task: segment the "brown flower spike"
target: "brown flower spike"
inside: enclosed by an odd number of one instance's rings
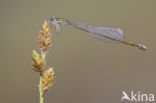
[[[45,21],[40,32],[39,39],[38,37],[39,43],[39,45],[42,50],[43,48],[43,51],[46,51],[50,46],[52,42],[51,36],[51,32],[49,28],[48,23]]]
[[[40,56],[39,55],[34,49],[33,54],[33,70],[37,72],[39,72],[43,71],[44,67],[45,67],[45,63],[42,57]]]
[[[43,93],[44,93],[51,87],[52,87],[54,79],[54,72],[52,68],[50,68],[46,70],[43,75],[42,83]]]

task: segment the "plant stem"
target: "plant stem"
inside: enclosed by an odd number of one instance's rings
[[[40,76],[40,103],[43,103],[43,96],[42,93],[43,95],[42,84],[42,80],[43,78],[41,74]]]
[[[43,96],[44,93],[43,92],[42,84],[43,74],[44,70],[43,69],[40,73],[40,103],[43,103],[44,94]],[[45,62],[46,51],[43,49],[41,49],[41,55],[44,62]]]

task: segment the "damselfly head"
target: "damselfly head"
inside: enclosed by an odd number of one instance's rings
[[[55,19],[56,21],[55,16],[51,16],[50,19],[50,21],[55,21]]]

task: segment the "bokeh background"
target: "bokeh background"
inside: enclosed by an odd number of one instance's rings
[[[156,0],[0,0],[0,68],[0,103],[39,103],[39,93],[38,89],[39,79],[39,74],[32,70],[32,50],[36,49],[39,51],[37,43],[37,38],[42,24],[44,20],[48,20],[50,16],[65,17],[75,21],[80,21],[84,23],[90,24],[103,25],[122,28],[124,31],[126,36],[126,40],[144,44],[148,47],[148,51],[142,51],[136,48],[120,44],[104,42],[91,37],[84,32],[71,28],[61,26],[61,35],[55,37],[53,45],[49,51],[47,58],[47,66],[51,66],[55,67],[55,71],[56,77],[54,86],[47,93],[45,97],[45,103],[120,103],[123,90],[129,93],[133,90],[136,94],[139,90],[142,93],[152,93],[156,95],[156,44],[156,10]]]

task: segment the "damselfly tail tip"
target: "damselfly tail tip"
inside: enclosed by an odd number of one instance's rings
[[[138,48],[142,50],[146,50],[148,48],[144,45],[140,44],[138,44]]]

